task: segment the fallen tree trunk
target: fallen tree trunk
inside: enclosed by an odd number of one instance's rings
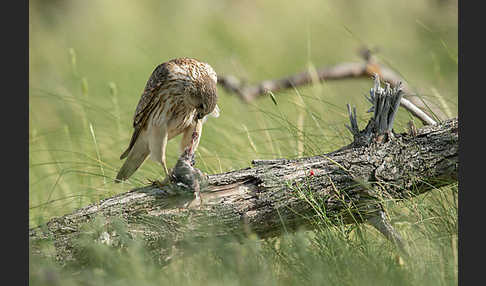
[[[82,251],[77,245],[78,238],[88,232],[85,227],[97,217],[102,218],[105,231],[96,234],[92,238],[109,244],[120,245],[120,234],[111,224],[122,221],[130,237],[142,237],[150,245],[155,247],[163,260],[170,255],[171,246],[188,240],[215,236],[245,235],[251,232],[263,237],[277,236],[284,231],[293,231],[303,227],[312,228],[314,218],[324,216],[334,223],[359,223],[382,216],[382,200],[408,198],[457,181],[458,159],[458,119],[450,119],[438,125],[426,126],[413,133],[392,134],[391,125],[398,104],[380,104],[375,97],[376,106],[381,106],[363,131],[358,130],[355,116],[351,115],[351,130],[356,138],[353,143],[332,153],[301,159],[253,160],[253,167],[209,176],[201,185],[200,200],[194,199],[194,193],[172,185],[165,188],[150,186],[140,188],[106,199],[65,216],[51,219],[47,224],[30,230],[30,240],[33,253],[44,254],[40,246],[43,241],[54,241],[57,259],[61,262],[77,259]],[[395,111],[377,118],[384,109],[386,105]],[[386,224],[376,227],[389,238],[390,233],[382,232],[381,227],[388,228]]]

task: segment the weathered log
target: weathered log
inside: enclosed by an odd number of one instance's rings
[[[30,230],[30,242],[34,253],[42,253],[40,245],[45,239],[54,241],[57,260],[64,262],[79,258],[82,251],[77,245],[78,238],[87,233],[84,227],[98,217],[103,218],[105,231],[96,234],[94,238],[105,243],[119,245],[120,235],[111,225],[122,221],[130,237],[141,237],[164,258],[169,256],[171,246],[188,240],[216,236],[246,235],[250,232],[264,238],[278,235],[284,231],[294,231],[303,227],[312,228],[315,218],[323,218],[332,223],[352,223],[369,222],[391,239],[400,240],[387,222],[383,220],[382,200],[398,200],[411,197],[457,181],[458,161],[458,119],[450,119],[438,125],[425,126],[412,134],[405,133],[394,134],[391,127],[400,96],[384,102],[382,97],[371,97],[375,105],[375,114],[364,130],[359,131],[355,115],[351,115],[351,130],[355,138],[354,143],[331,153],[299,159],[253,160],[253,167],[209,176],[200,185],[200,200],[195,200],[193,191],[181,187],[176,184],[161,189],[155,186],[142,187],[101,201],[64,216],[51,219],[47,224]]]

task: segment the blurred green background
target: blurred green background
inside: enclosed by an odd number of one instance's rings
[[[147,183],[147,179],[162,179],[162,168],[149,160],[123,185],[113,185],[113,179],[122,163],[118,158],[127,146],[131,135],[133,114],[148,77],[157,65],[170,59],[184,56],[193,57],[209,63],[219,75],[234,75],[251,83],[292,74],[305,70],[351,61],[360,61],[357,51],[361,46],[378,47],[377,60],[397,71],[425,97],[437,104],[450,116],[457,116],[458,80],[458,2],[445,0],[375,1],[275,1],[128,1],[124,0],[74,1],[31,1],[29,7],[29,224],[32,228],[54,216],[63,215],[88,204]],[[308,156],[332,151],[350,142],[352,137],[343,125],[347,122],[346,103],[356,105],[362,128],[371,115],[365,112],[370,107],[364,98],[372,84],[370,79],[327,82],[277,93],[277,106],[267,96],[248,105],[219,88],[220,118],[209,118],[205,125],[197,155],[197,167],[210,174],[248,167],[252,159]],[[390,206],[391,210],[418,224],[429,209],[438,206],[448,213],[447,224],[456,224],[455,204],[457,188],[444,188],[441,194],[414,200],[410,206]],[[451,245],[438,244],[448,250],[431,259],[439,264],[435,270],[438,284],[454,284],[457,280]],[[400,133],[413,117],[401,108],[394,129]],[[177,159],[179,138],[175,138],[168,145],[168,165],[172,166]],[[457,237],[457,229],[448,232],[440,227],[425,236],[434,244],[436,236]],[[35,265],[31,269],[33,282],[44,283],[43,269]],[[283,282],[275,272],[266,281]],[[369,231],[379,245],[387,243]],[[236,270],[235,279],[247,272]],[[103,280],[97,271],[88,274]],[[402,231],[419,235],[405,226]],[[410,282],[424,281],[420,275]]]

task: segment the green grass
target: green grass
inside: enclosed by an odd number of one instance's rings
[[[168,59],[180,56],[195,57],[210,63],[219,74],[232,74],[252,82],[284,76],[304,70],[359,59],[356,53],[361,44],[380,47],[379,60],[397,70],[428,99],[439,104],[448,115],[457,116],[457,4],[440,1],[307,1],[305,6],[292,1],[147,1],[143,2],[106,0],[102,1],[29,1],[29,228],[83,206],[147,183],[147,179],[162,178],[161,166],[148,160],[126,184],[114,185],[113,179],[122,162],[118,158],[127,146],[132,131],[131,120],[142,89],[155,66]],[[30,256],[30,285],[297,285],[457,285],[457,185],[436,190],[406,202],[386,204],[393,223],[410,244],[412,256],[403,266],[397,262],[396,250],[381,236],[367,225],[328,227],[324,219],[316,222],[316,229],[265,240],[251,239],[221,241],[215,238],[191,247],[199,249],[163,267],[150,259],[150,252],[138,241],[133,241],[122,252],[85,240],[86,262],[61,268],[52,261]],[[371,80],[347,80],[317,84],[275,94],[276,106],[269,96],[248,105],[219,88],[221,117],[206,122],[197,156],[197,167],[208,173],[217,173],[247,167],[252,159],[289,158],[314,155],[332,151],[350,142],[352,137],[344,126],[347,121],[346,102],[356,106],[361,128],[371,116],[365,111],[370,107],[364,98],[372,84]],[[395,130],[401,133],[412,116],[401,108],[395,121]],[[168,164],[173,166],[178,156],[178,137],[168,145]]]

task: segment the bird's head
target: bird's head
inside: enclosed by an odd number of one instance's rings
[[[191,94],[191,100],[193,105],[196,110],[196,115],[199,120],[203,118],[215,110],[217,102],[217,77],[215,72],[210,65],[205,63],[199,62],[198,65],[192,66],[191,74],[193,75],[193,88]]]
[[[197,117],[199,119],[203,118],[212,112],[213,112],[216,107],[217,99],[217,92],[216,83],[213,79],[208,76],[202,76],[201,78],[202,82],[199,83],[196,91],[194,95],[194,99]]]
[[[197,118],[201,119],[215,110],[217,101],[217,76],[214,70],[209,64],[190,58],[179,58],[171,61],[169,65],[170,72],[169,76],[172,82],[176,82],[178,84],[169,84],[183,90],[181,91],[186,95],[185,100],[187,104],[195,109]]]

